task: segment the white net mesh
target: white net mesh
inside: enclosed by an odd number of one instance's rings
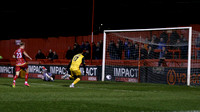
[[[192,49],[191,56],[192,54],[191,67],[191,72],[190,85],[200,85],[200,32],[195,30],[193,30],[192,33],[192,46],[191,44]]]
[[[187,79],[188,57],[188,50],[189,32],[189,28],[180,28],[174,29],[176,28],[168,29],[137,30],[133,31],[129,30],[129,31],[106,32],[105,55],[105,71],[103,77],[107,80],[117,81],[138,82],[157,83],[172,84],[172,85],[176,84],[183,85],[187,84]],[[193,57],[198,57],[198,53],[196,49],[197,49],[193,44],[198,43],[200,47],[200,39],[195,41],[196,37],[193,33],[192,46],[191,75],[195,72],[195,76],[199,73],[198,64],[198,58]],[[191,77],[191,82],[193,85],[193,78]],[[196,80],[195,84],[200,83]]]

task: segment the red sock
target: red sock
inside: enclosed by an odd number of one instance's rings
[[[15,83],[17,78],[19,77],[16,75],[15,74],[13,81],[13,83]]]
[[[25,76],[25,83],[27,83],[28,79],[28,73],[26,73]]]

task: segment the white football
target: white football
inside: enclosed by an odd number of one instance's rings
[[[106,75],[106,79],[109,80],[113,79],[112,78],[112,76],[110,75]]]

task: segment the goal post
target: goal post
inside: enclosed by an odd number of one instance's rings
[[[115,81],[139,82],[140,77],[142,82],[149,82],[175,84],[180,83],[180,79],[185,84],[189,86],[190,84],[191,71],[192,47],[193,42],[192,35],[192,27],[172,27],[170,28],[162,28],[140,29],[136,29],[114,30],[104,30],[103,41],[103,48],[102,71],[102,81],[108,80]],[[147,58],[148,56],[144,53],[150,49],[151,46],[154,50],[153,57],[155,58]],[[163,59],[160,57],[162,53],[162,49],[166,49],[166,51],[171,58],[165,58]],[[187,43],[176,43],[182,39],[182,35],[186,37]],[[162,42],[154,42],[152,41],[154,37],[161,41],[165,41],[165,44],[161,45]],[[154,76],[150,76],[149,73],[153,74],[158,72],[162,72],[162,78],[160,75]],[[166,66],[160,65],[160,61],[162,64],[164,59]],[[132,51],[138,47],[140,52]],[[164,31],[166,37],[162,37],[161,35]],[[133,46],[129,50],[128,46]],[[120,52],[120,56],[116,53],[116,52]],[[161,79],[154,79],[154,77],[159,78]],[[183,68],[185,72],[181,72]],[[144,51],[143,50],[145,45],[146,46]],[[142,81],[147,79],[149,81]],[[177,38],[176,35],[180,35]],[[161,46],[161,49],[158,48]],[[178,67],[176,65],[177,63]],[[140,68],[141,65],[141,70]]]
[[[104,81],[105,75],[105,64],[106,50],[106,34],[107,30],[104,30],[103,39],[103,52],[102,65],[102,81]]]
[[[189,27],[189,35],[188,48],[188,62],[187,75],[187,86],[190,86],[190,82],[191,70],[191,60],[192,46],[192,27]]]

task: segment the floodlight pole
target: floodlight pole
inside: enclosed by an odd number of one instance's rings
[[[91,39],[91,58],[90,59],[92,64],[92,58],[93,54],[92,56],[93,52],[93,44],[92,46],[93,42],[93,37],[94,23],[94,0],[93,0],[93,4],[92,15],[92,26]]]

